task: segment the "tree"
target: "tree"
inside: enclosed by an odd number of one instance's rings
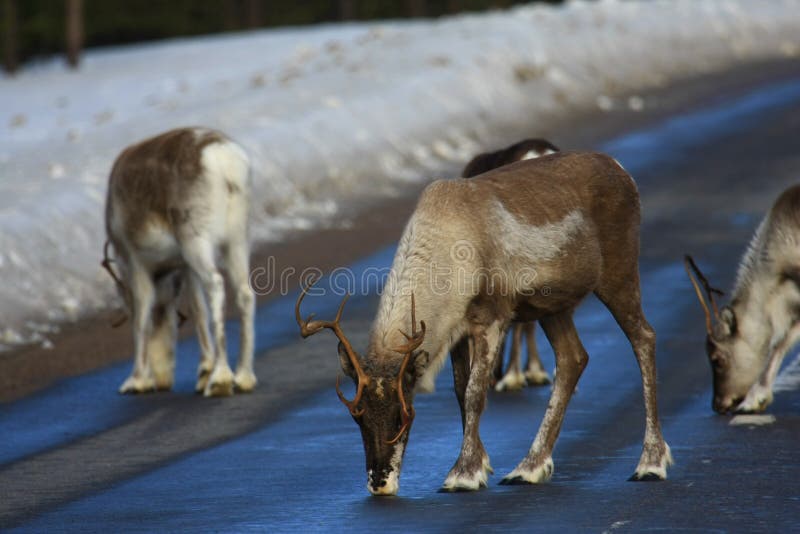
[[[355,0],[339,0],[338,5],[338,18],[343,21],[354,20],[356,17],[356,11]]]
[[[83,44],[84,37],[83,16],[83,0],[66,0],[66,29],[65,33],[66,39],[66,49],[68,65],[72,68],[77,68],[80,60],[80,55]]]
[[[4,0],[3,5],[3,28],[4,32],[3,55],[3,62],[5,70],[9,73],[14,73],[18,66],[18,31],[19,21],[18,19],[17,0]]]
[[[407,15],[411,17],[422,17],[426,16],[427,12],[426,0],[406,0],[406,5]]]
[[[260,0],[246,0],[245,6],[246,12],[246,27],[252,29],[261,27],[263,24],[262,8]]]

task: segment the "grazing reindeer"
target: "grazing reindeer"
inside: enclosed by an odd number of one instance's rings
[[[800,186],[793,186],[782,193],[760,224],[740,264],[731,302],[719,310],[713,294],[722,294],[711,287],[689,256],[685,259],[687,271],[705,313],[707,338],[706,348],[713,372],[713,409],[717,412],[763,412],[773,399],[772,388],[784,357],[800,338]],[[708,305],[704,299],[698,283],[691,274],[690,267],[704,285]]]
[[[508,367],[504,376],[502,372],[503,356],[505,349],[505,340],[500,348],[494,370],[495,386],[496,391],[517,390],[528,384],[537,385],[545,385],[550,383],[550,379],[541,362],[535,340],[535,321],[529,322],[515,322],[512,326],[512,342]],[[558,152],[558,148],[547,140],[533,138],[521,141],[501,150],[477,155],[468,163],[462,172],[462,177],[469,178],[508,164],[518,161],[540,157]],[[520,369],[521,342],[523,334],[526,339],[528,358],[524,374]]]
[[[133,371],[120,388],[120,393],[138,393],[159,389],[170,389],[173,383],[176,328],[176,299],[184,282],[190,288],[192,308],[202,352],[196,388],[207,396],[230,395],[235,385],[240,391],[251,391],[257,383],[253,368],[253,327],[254,297],[249,285],[249,246],[247,234],[250,181],[249,161],[243,149],[219,132],[200,128],[175,129],[129,147],[116,158],[110,176],[106,208],[106,228],[121,274],[117,275],[111,267],[107,249],[104,264],[114,278],[132,316],[135,355]],[[229,367],[225,344],[224,321],[224,282],[219,269],[224,266],[227,270],[241,316],[241,352],[235,377]],[[206,297],[210,306],[213,331],[213,348],[208,328]]]
[[[554,349],[557,367],[553,391],[542,423],[528,454],[502,483],[539,483],[549,479],[553,471],[552,453],[568,402],[589,359],[573,324],[574,309],[592,291],[607,306],[630,341],[642,372],[646,418],[644,448],[633,479],[663,479],[672,457],[659,428],[656,393],[655,336],[641,309],[638,264],[640,212],[638,193],[632,178],[609,156],[591,153],[561,153],[508,165],[469,180],[435,181],[424,190],[401,238],[371,331],[365,355],[360,357],[339,327],[344,300],[334,321],[301,320],[299,308],[306,290],[297,298],[296,317],[304,338],[326,328],[338,335],[341,368],[356,384],[356,395],[351,402],[338,393],[359,426],[365,450],[369,492],[378,495],[396,494],[404,452],[415,413],[413,406],[414,390],[429,391],[450,350],[455,389],[462,416],[463,438],[461,452],[442,486],[447,490],[476,490],[486,485],[490,462],[479,435],[479,420],[484,409],[491,368],[511,318],[527,321],[538,320]]]

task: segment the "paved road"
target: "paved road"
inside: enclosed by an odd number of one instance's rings
[[[580,309],[576,322],[591,360],[570,406],[554,457],[556,469],[551,483],[533,487],[496,485],[527,451],[547,402],[548,389],[491,395],[481,433],[496,471],[488,489],[473,494],[445,494],[436,492],[459,451],[461,428],[448,367],[439,375],[436,394],[416,398],[417,413],[397,498],[372,498],[367,495],[360,435],[332,390],[336,370],[335,343],[324,333],[299,343],[290,312],[294,296],[272,302],[259,311],[257,372],[262,381],[255,394],[211,401],[191,396],[197,347],[191,340],[181,344],[176,392],[134,398],[117,396],[113,389],[129,371],[126,363],[61,383],[45,392],[2,407],[0,426],[0,527],[30,531],[143,531],[470,530],[482,528],[552,531],[561,528],[590,531],[798,531],[800,488],[797,445],[800,434],[800,393],[792,390],[794,368],[783,370],[785,387],[769,411],[776,419],[765,425],[732,425],[732,418],[714,415],[710,408],[710,373],[703,354],[703,319],[679,261],[684,251],[692,252],[717,284],[730,287],[737,260],[761,215],[782,189],[800,178],[800,72],[798,76],[705,102],[702,107],[603,143],[599,148],[615,155],[638,180],[643,198],[642,272],[645,313],[658,332],[659,396],[664,431],[676,461],[665,483],[627,483],[639,457],[644,421],[638,368],[626,340],[601,305],[591,298]],[[370,295],[352,298],[344,325],[354,343],[362,347],[376,302],[374,285]],[[391,247],[352,266],[354,272],[390,265]],[[324,314],[334,310],[336,297],[315,299],[313,306]],[[549,349],[541,347],[546,365],[553,365]]]

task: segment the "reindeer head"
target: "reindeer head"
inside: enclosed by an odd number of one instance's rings
[[[744,398],[750,388],[757,380],[760,370],[753,350],[740,333],[736,313],[730,305],[719,308],[713,296],[725,294],[710,285],[691,257],[687,255],[684,262],[686,270],[705,313],[706,329],[707,334],[706,349],[713,375],[713,397],[712,408],[719,413],[726,413],[735,409]],[[693,273],[697,276],[705,289],[705,298]]]
[[[403,334],[408,342],[391,350],[392,354],[370,354],[366,360],[359,357],[342,331],[339,323],[348,295],[343,298],[334,321],[312,321],[313,313],[305,321],[301,317],[299,307],[306,293],[315,281],[311,281],[303,290],[298,298],[295,309],[296,319],[304,338],[326,328],[331,329],[339,339],[338,350],[341,367],[345,374],[352,378],[356,387],[356,394],[352,401],[346,399],[339,387],[339,380],[337,376],[336,388],[337,394],[359,426],[365,451],[368,480],[367,488],[374,495],[394,495],[398,492],[400,470],[405,449],[415,413],[412,403],[415,383],[427,363],[427,353],[417,350],[423,341],[426,327],[424,321],[420,321],[420,331],[416,329],[414,299],[412,294],[412,335]]]

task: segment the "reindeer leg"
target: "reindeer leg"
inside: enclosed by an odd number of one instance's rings
[[[551,380],[548,374],[545,370],[541,361],[535,339],[535,321],[522,324],[525,333],[528,358],[526,369],[524,373],[526,380],[528,384],[538,386],[550,384]]]
[[[500,484],[539,483],[549,480],[553,471],[552,451],[559,434],[566,408],[580,376],[588,361],[588,356],[577,334],[572,318],[572,310],[546,317],[541,320],[542,327],[555,352],[557,368],[554,386],[546,412],[535,439],[526,457],[519,463],[517,467],[502,480]]]
[[[215,355],[214,366],[204,392],[204,396],[225,396],[233,394],[233,374],[228,363],[224,325],[224,310],[225,290],[223,278],[219,272],[214,261],[214,251],[212,246],[206,239],[194,239],[183,244],[182,249],[186,261],[193,273],[197,276],[209,298],[212,326],[214,337],[214,349]]]
[[[461,451],[456,463],[450,471],[442,487],[444,491],[476,490],[487,485],[488,456],[479,437],[479,422],[486,403],[487,390],[491,377],[492,364],[500,345],[502,336],[505,331],[505,323],[496,320],[488,326],[476,325],[471,329],[472,355],[468,381],[465,386],[462,414],[464,425],[464,433]],[[463,350],[457,357],[463,373]]]
[[[451,350],[451,358],[454,382],[454,389],[460,408],[462,424],[462,431],[466,433],[466,417],[465,402],[467,386],[470,375],[470,363],[471,341],[469,336],[464,336]],[[483,459],[483,466],[486,471],[490,473],[494,472],[490,464],[489,458],[478,436],[479,449],[482,451]]]
[[[153,309],[152,317],[153,329],[147,341],[146,350],[157,390],[170,390],[174,382],[175,358],[175,348],[177,324],[177,314],[174,300],[165,304],[160,304]]]
[[[234,382],[237,389],[243,392],[251,392],[256,385],[257,380],[254,370],[253,354],[254,350],[254,321],[255,299],[249,283],[249,248],[244,240],[229,244],[227,255],[227,266],[232,286],[236,292],[236,303],[241,319],[240,352]]]
[[[506,390],[510,391],[522,389],[525,385],[525,377],[520,370],[521,348],[521,342],[523,323],[515,323],[511,325],[512,331],[512,342],[508,367],[504,376],[495,386],[496,391],[501,392]]]
[[[150,274],[139,262],[132,258],[130,262],[130,277],[132,297],[133,318],[132,322],[134,341],[134,365],[131,375],[123,382],[118,392],[125,394],[152,391],[156,386],[147,359],[147,341],[151,328],[151,315],[155,294],[154,285]]]
[[[493,365],[492,374],[490,384],[493,388],[503,378],[503,369],[505,350],[506,344],[507,332],[504,332],[501,337],[501,343]]]
[[[641,308],[638,273],[634,276],[621,278],[626,281],[624,286],[597,292],[597,296],[609,309],[631,344],[639,365],[642,379],[646,416],[646,424],[643,451],[635,472],[630,480],[666,480],[666,468],[673,463],[671,452],[662,435],[657,410],[657,387],[655,353],[656,343],[655,332],[645,318]]]
[[[214,364],[214,354],[208,324],[208,311],[205,297],[201,281],[194,273],[190,273],[189,280],[191,311],[195,323],[195,327],[201,351],[201,358],[197,372],[197,379],[195,390],[198,393],[202,393],[205,389]]]
[[[749,390],[745,398],[736,408],[736,412],[747,413],[763,412],[773,401],[773,385],[785,356],[800,338],[800,323],[796,323],[781,340],[771,343],[767,365],[759,378]]]

